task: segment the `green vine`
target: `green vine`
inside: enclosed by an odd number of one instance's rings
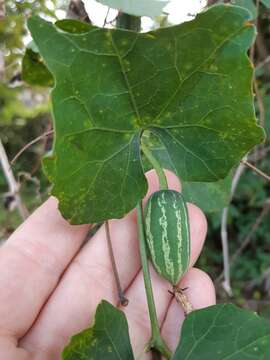
[[[144,224],[142,202],[137,205],[137,217],[139,233],[139,240],[140,254],[143,273],[146,294],[151,325],[151,338],[147,347],[147,351],[155,349],[167,359],[170,359],[172,354],[161,336],[157,316],[153,293],[146,249],[145,234],[145,228]],[[149,148],[141,140],[141,149],[144,154],[155,170],[158,176],[161,189],[167,189],[168,187],[167,180],[164,172],[159,163],[152,154]],[[129,14],[119,13],[117,20],[117,27],[123,28],[136,31],[139,31],[141,25],[140,18],[128,15]]]
[[[154,349],[158,350],[166,359],[171,359],[171,353],[168,347],[164,341],[161,336],[158,322],[153,293],[150,274],[147,256],[144,227],[144,220],[143,216],[142,201],[137,206],[137,216],[139,235],[140,254],[142,267],[145,286],[147,300],[150,320],[151,322],[151,331],[152,335],[147,347],[147,350]]]
[[[160,190],[161,189],[168,189],[168,185],[167,181],[166,176],[163,169],[160,165],[156,158],[153,155],[151,151],[147,146],[147,145],[143,143],[143,140],[141,143],[141,149],[147,159],[153,167],[155,170],[159,179]]]

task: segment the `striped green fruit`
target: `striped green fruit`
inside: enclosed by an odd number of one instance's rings
[[[188,268],[190,255],[190,236],[188,214],[185,201],[183,197],[179,192],[172,190],[161,190],[152,194],[147,203],[145,211],[145,221],[146,239],[151,260],[155,269],[161,276],[169,281],[172,285],[176,285]]]

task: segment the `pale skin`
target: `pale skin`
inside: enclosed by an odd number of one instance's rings
[[[57,208],[57,200],[51,197],[20,226],[0,250],[0,350],[1,358],[8,360],[59,360],[64,346],[68,343],[70,336],[88,327],[94,316],[96,308],[101,299],[105,299],[118,307],[118,298],[106,242],[105,231],[103,227],[82,247],[83,242],[91,225],[82,225],[72,226],[63,219]],[[127,308],[122,308],[128,319],[130,335],[135,357],[144,360],[152,359],[150,355],[144,353],[144,348],[150,336],[150,326],[138,248],[136,214],[134,210],[123,219],[110,221],[110,227],[114,250],[122,284],[129,302]],[[178,285],[182,288],[188,287],[186,294],[195,309],[215,304],[215,293],[213,284],[207,274],[193,267],[201,251],[207,230],[207,223],[201,210],[190,203],[188,209],[190,218],[191,240],[191,257],[190,268]],[[179,330],[184,318],[183,311],[169,293],[170,285],[151,270],[157,311],[163,337],[171,349],[175,349],[179,336]],[[159,188],[155,172],[149,172],[147,176],[149,184],[148,195]],[[167,172],[169,188],[180,191],[179,180],[171,173]]]

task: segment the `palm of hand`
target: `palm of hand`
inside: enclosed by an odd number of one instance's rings
[[[57,208],[57,200],[50,198],[14,233],[0,251],[0,352],[5,360],[59,360],[64,346],[68,343],[70,336],[81,331],[91,323],[97,305],[101,299],[105,299],[118,306],[118,298],[107,247],[104,227],[100,229],[89,242],[82,246],[90,225],[71,226],[61,216]],[[143,350],[150,337],[150,325],[138,249],[136,215],[134,210],[123,219],[110,221],[110,227],[115,255],[123,287],[129,300],[129,306],[122,309],[127,316],[130,335],[135,357],[145,360],[150,358],[150,354],[145,354]],[[191,267],[178,286],[188,288],[186,293],[194,308],[204,307],[215,303],[215,295],[212,282],[205,273],[192,267],[200,253],[206,233],[206,221],[201,211],[195,205],[188,205],[191,231]],[[152,271],[151,273],[158,316],[162,331],[162,335],[169,346],[174,349],[178,341],[180,326],[184,318],[183,311],[169,293],[169,284]],[[158,189],[157,177],[151,171],[148,175],[150,193]],[[175,176],[167,172],[169,187],[179,191],[179,183]]]

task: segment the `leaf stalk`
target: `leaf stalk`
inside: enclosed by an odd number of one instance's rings
[[[129,301],[125,296],[124,292],[122,288],[120,279],[116,263],[113,249],[112,244],[111,236],[110,234],[109,221],[105,221],[105,229],[107,242],[109,253],[110,258],[114,276],[118,294],[119,300],[121,305],[123,306],[127,306],[129,302]]]
[[[155,170],[157,174],[159,181],[160,190],[168,189],[168,185],[166,176],[163,169],[160,165],[156,158],[153,155],[151,151],[147,146],[148,145],[144,144],[141,140],[141,149],[144,154],[148,160]]]

